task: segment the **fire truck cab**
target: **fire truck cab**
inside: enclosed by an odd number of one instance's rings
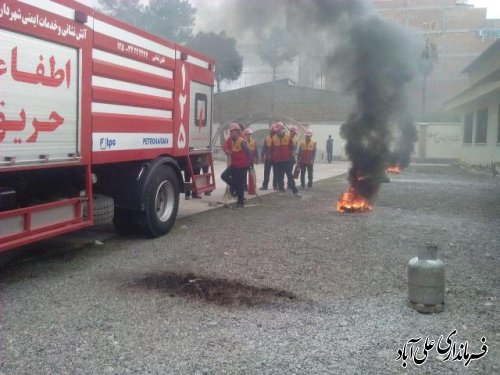
[[[118,230],[126,233],[135,232],[154,237],[166,234],[174,224],[178,210],[180,193],[188,189],[198,194],[214,190],[215,186],[211,146],[214,63],[210,58],[107,16],[72,0],[2,0],[0,4],[0,252],[111,219]]]

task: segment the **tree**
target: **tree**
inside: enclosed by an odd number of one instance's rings
[[[148,5],[145,9],[145,18],[147,21],[144,26],[147,31],[177,43],[187,43],[192,37],[192,33],[197,9],[192,7],[188,0],[150,0]]]
[[[189,47],[207,55],[214,59],[216,64],[215,76],[217,84],[217,92],[220,92],[220,85],[222,81],[233,81],[239,78],[241,74],[243,65],[243,59],[236,48],[236,41],[234,38],[228,37],[224,31],[223,31],[218,34],[211,32],[200,32],[188,43]]]
[[[196,8],[192,7],[188,0],[150,0],[148,5],[142,5],[140,0],[98,0],[99,4],[98,9],[105,13],[121,20],[139,27],[159,36],[177,43],[185,43],[191,39],[193,27],[195,20]]]
[[[277,68],[286,62],[292,62],[297,54],[297,51],[291,37],[289,35],[285,30],[274,26],[267,37],[265,37],[257,47],[257,52],[262,61],[272,68],[272,81],[273,81],[270,105],[270,112],[274,114],[275,100],[275,83],[277,76]]]
[[[292,62],[297,54],[297,51],[292,39],[286,31],[286,30],[275,27],[271,29],[271,30],[268,36],[263,39],[257,47],[257,52],[262,61],[272,68],[272,80],[275,81],[277,68],[286,62]]]
[[[140,4],[140,0],[98,0],[98,9],[104,13],[110,15],[127,23],[132,24],[138,27],[144,27],[144,6]]]

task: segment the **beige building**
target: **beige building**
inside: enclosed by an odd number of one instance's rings
[[[459,114],[461,118],[463,143],[459,153],[459,159],[464,162],[475,165],[483,165],[493,163],[500,163],[500,38],[477,58],[465,68],[464,73],[468,73],[469,81],[469,87],[464,91],[447,102],[446,109]]]

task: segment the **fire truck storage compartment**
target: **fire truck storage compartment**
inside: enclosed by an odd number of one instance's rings
[[[38,165],[45,163],[71,161],[76,159],[80,153],[78,102],[79,83],[78,78],[79,54],[76,48],[65,46],[30,36],[0,29],[0,58],[2,63],[0,67],[0,111],[1,115],[0,142],[0,166],[13,166]]]
[[[88,226],[93,222],[82,217],[82,207],[87,204],[89,193],[89,167],[82,162],[80,69],[81,65],[81,49],[40,38],[44,33],[28,32],[29,25],[25,33],[0,28],[0,190],[2,194],[0,204],[0,252],[38,240]]]

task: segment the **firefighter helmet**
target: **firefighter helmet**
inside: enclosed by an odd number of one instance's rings
[[[284,130],[285,128],[282,122],[277,122],[273,124],[273,127],[276,132],[281,131],[279,130]]]

